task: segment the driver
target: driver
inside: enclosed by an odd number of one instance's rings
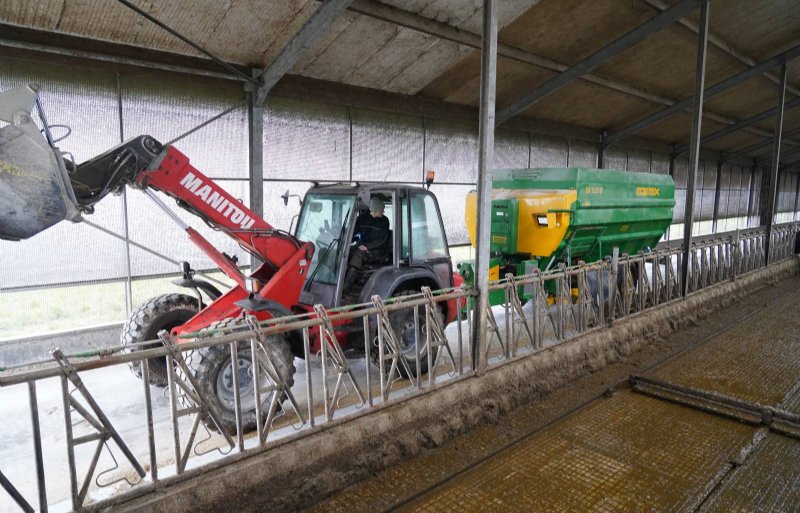
[[[358,242],[358,246],[352,250],[344,283],[345,287],[349,287],[357,280],[359,272],[364,265],[381,262],[386,260],[390,227],[389,220],[384,215],[384,204],[382,200],[376,197],[372,197],[369,206],[369,213],[363,213],[358,216],[356,222],[354,239]]]

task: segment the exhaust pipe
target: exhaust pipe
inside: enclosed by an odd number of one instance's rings
[[[29,85],[16,88],[0,93],[0,120],[9,124],[0,128],[0,239],[11,240],[26,239],[63,220],[80,221],[80,213],[61,152],[55,147],[50,136],[45,117],[37,98],[38,86]],[[33,121],[32,112],[35,105],[38,109],[47,135],[47,140]]]

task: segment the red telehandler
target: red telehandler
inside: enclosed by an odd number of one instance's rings
[[[236,284],[224,293],[209,283],[197,278],[187,263],[183,263],[183,278],[173,282],[194,294],[167,294],[152,299],[133,312],[123,328],[122,342],[141,350],[141,342],[156,340],[161,329],[177,336],[202,332],[220,332],[242,325],[243,315],[252,315],[260,320],[314,311],[315,304],[330,308],[353,302],[367,302],[374,294],[386,298],[418,292],[424,285],[436,290],[462,284],[461,278],[453,273],[437,199],[426,189],[404,185],[344,183],[314,186],[305,194],[294,235],[275,228],[192,166],[188,158],[173,146],[165,146],[149,135],[138,136],[80,165],[68,161],[54,144],[34,86],[23,86],[0,93],[0,120],[8,124],[0,128],[0,239],[19,240],[28,238],[63,220],[79,221],[107,194],[120,191],[126,184],[145,193],[185,231],[188,237]],[[344,281],[358,216],[376,196],[383,202],[390,227],[385,260],[364,267],[353,290]],[[213,346],[197,351],[190,360],[191,369],[221,416],[226,429],[235,429],[233,368],[228,346]],[[264,262],[246,277],[234,260],[216,249],[209,241],[174,214],[153,191],[159,191],[176,200],[179,206],[201,218],[207,225],[234,238],[244,250]],[[416,367],[416,340],[424,340],[424,314],[416,334],[412,308],[393,312],[391,320],[407,369]],[[269,338],[269,350],[286,383],[293,383],[294,357],[304,357],[302,340],[292,332]],[[250,350],[243,347],[239,355],[241,400],[244,429],[253,429],[257,423]],[[337,326],[337,338],[355,348],[364,347],[364,334],[359,323]],[[150,359],[150,384],[166,386],[166,359]],[[444,319],[449,322],[456,316],[455,304],[442,304]],[[423,373],[427,370],[427,347],[420,347],[420,367]],[[42,129],[33,122],[32,109],[37,109]],[[312,339],[312,351],[319,351],[320,340]],[[131,369],[141,377],[139,361]]]

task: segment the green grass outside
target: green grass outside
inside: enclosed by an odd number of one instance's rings
[[[21,336],[31,336],[62,331],[83,329],[111,323],[122,323],[127,318],[125,294],[126,283],[122,282],[112,282],[60,287],[26,291],[0,292],[0,341]],[[172,292],[193,293],[171,283],[174,277],[137,280],[132,283],[132,304],[134,309],[153,297]],[[454,267],[460,262],[474,257],[471,246],[461,246],[450,249]],[[225,282],[231,283],[220,271],[208,275]]]
[[[0,293],[0,340],[23,336],[29,336],[60,331],[82,329],[110,323],[122,322],[127,318],[124,282],[113,282],[72,286],[26,291],[4,292]],[[180,288],[171,283],[174,277],[133,281],[132,286],[132,304],[134,309],[153,297],[172,292],[180,292],[187,293],[187,289]],[[221,273],[212,273],[213,278],[229,280]]]

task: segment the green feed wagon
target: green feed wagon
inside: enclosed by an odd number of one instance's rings
[[[560,263],[571,265],[580,261],[593,262],[610,255],[616,246],[620,253],[634,254],[644,249],[655,247],[672,221],[675,189],[672,178],[668,175],[579,168],[540,168],[534,169],[498,170],[493,175],[490,245],[490,281],[509,275],[531,274],[536,268],[544,272]],[[476,243],[477,194],[471,191],[466,200],[465,219],[472,245]],[[474,281],[474,262],[460,264],[460,272],[468,285]],[[497,291],[490,295],[490,302],[495,305],[503,302],[503,291]]]

